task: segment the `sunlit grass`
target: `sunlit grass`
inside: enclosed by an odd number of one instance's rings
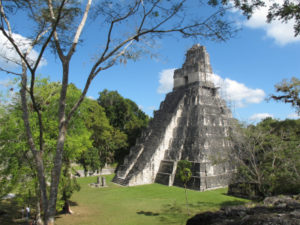
[[[88,184],[96,182],[96,177],[78,178],[81,188],[80,192],[75,193],[72,198],[73,204],[72,208],[74,215],[58,215],[56,225],[66,225],[70,224],[75,225],[130,225],[141,224],[145,225],[168,224],[185,224],[188,217],[185,202],[184,189],[176,187],[170,187],[158,184],[145,185],[132,187],[122,187],[109,182],[114,175],[110,175],[105,177],[107,178],[108,187],[104,188],[92,188]],[[246,200],[229,196],[226,195],[226,189],[219,189],[211,191],[200,192],[188,190],[188,196],[191,215],[195,214],[199,212],[208,210],[212,211],[217,210],[222,206],[240,204],[244,204]]]

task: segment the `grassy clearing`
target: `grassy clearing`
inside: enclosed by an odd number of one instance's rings
[[[58,215],[56,225],[62,225],[130,225],[141,224],[145,225],[172,224],[185,224],[188,217],[185,205],[185,198],[183,188],[165,186],[157,184],[145,185],[133,187],[121,187],[109,182],[114,175],[108,175],[107,179],[109,187],[105,188],[92,188],[87,184],[96,182],[96,177],[79,178],[78,180],[82,187],[80,192],[74,194],[72,198],[73,204],[72,208],[74,215]],[[200,192],[188,190],[188,195],[190,206],[191,216],[199,212],[208,210],[212,211],[217,210],[222,206],[242,204],[248,200],[233,197],[225,195],[226,189],[220,189],[212,191]]]
[[[105,188],[93,188],[87,185],[96,181],[96,177],[79,178],[78,181],[82,187],[80,191],[74,194],[72,198],[72,205],[73,215],[58,215],[56,225],[144,225],[185,224],[188,217],[185,202],[184,189],[176,187],[168,187],[163,185],[155,184],[132,187],[121,187],[110,182],[113,175],[106,176],[109,187]],[[220,189],[212,191],[200,192],[188,190],[188,195],[191,215],[208,210],[212,211],[217,210],[223,206],[242,204],[248,200],[226,196],[226,189]],[[0,225],[27,225],[26,219],[21,217],[20,209],[14,201],[0,201]]]

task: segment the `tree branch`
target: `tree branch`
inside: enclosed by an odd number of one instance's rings
[[[103,70],[110,68],[115,63],[117,58],[124,54],[127,47],[132,44],[133,40],[137,40],[138,37],[145,35],[149,33],[163,33],[178,32],[183,33],[186,35],[193,35],[197,34],[205,36],[203,33],[188,33],[184,30],[196,27],[203,26],[203,23],[198,23],[188,26],[176,29],[175,28],[167,30],[156,30],[168,21],[177,14],[179,10],[183,5],[185,0],[177,6],[169,16],[164,19],[158,24],[151,28],[141,32],[144,23],[146,19],[155,8],[160,1],[156,1],[148,12],[146,14],[144,6],[143,7],[144,11],[144,15],[142,19],[136,34],[135,34],[122,42],[112,50],[108,53],[109,48],[111,40],[112,31],[115,23],[122,21],[129,17],[134,11],[134,9],[138,7],[140,3],[140,1],[135,5],[133,9],[128,12],[127,14],[122,17],[116,19],[111,22],[108,34],[105,48],[102,54],[94,65],[86,82],[85,87],[81,96],[77,103],[73,107],[67,118],[70,119],[74,112],[79,106],[83,100],[89,86],[91,82],[98,73]],[[99,67],[101,63],[105,62],[120,50],[126,44],[128,45],[118,54],[114,58],[106,67]],[[214,16],[220,13],[222,11],[218,11]]]
[[[3,27],[0,27],[0,29],[5,37],[6,37],[13,46],[17,53],[26,64],[27,68],[30,70],[32,70],[30,63],[28,61],[25,56],[24,56],[19,48],[15,42],[15,41],[12,36],[11,36],[8,34],[7,33]]]
[[[12,34],[12,30],[9,22],[6,16],[3,6],[2,0],[0,2],[0,12],[2,16],[3,17],[5,22],[7,26],[7,28],[11,37]]]
[[[78,43],[79,38],[85,25],[87,19],[91,4],[92,4],[92,0],[88,0],[84,14],[80,23],[77,30],[73,40],[72,46],[71,46],[69,51],[67,55],[67,60],[70,60],[72,56],[76,49],[76,47]]]
[[[0,71],[2,71],[8,74],[17,75],[18,76],[22,76],[22,73],[19,73],[7,70],[1,67],[0,66]]]
[[[47,187],[44,174],[44,166],[41,152],[38,152],[35,145],[33,136],[31,131],[29,119],[29,114],[27,104],[26,93],[27,81],[27,77],[26,72],[27,68],[25,64],[23,64],[22,69],[22,76],[20,93],[21,97],[21,105],[22,107],[24,124],[27,137],[27,140],[33,155],[34,155],[36,164],[41,191],[42,199],[42,203],[44,208],[47,208],[48,204],[47,195],[46,190],[47,190],[46,186]]]
[[[101,56],[97,62],[96,62],[94,67],[97,67],[101,63],[106,60],[104,56],[106,56],[105,55],[109,49],[109,47],[111,40],[112,31],[115,23],[120,22],[126,19],[135,13],[138,9],[141,1],[136,1],[136,2],[133,8],[129,10],[129,12],[123,16],[116,19],[111,22],[110,25],[109,31],[107,37],[106,46]],[[127,43],[126,41],[125,44]],[[120,47],[122,47],[121,45]]]
[[[65,61],[65,57],[63,53],[63,51],[60,45],[58,35],[55,28],[53,36],[54,37],[54,41],[56,48],[56,49],[61,60],[62,61],[64,62]],[[48,6],[50,14],[52,21],[52,25],[56,23],[55,22],[60,16],[60,14],[59,13],[58,18],[55,18],[55,14],[54,13],[52,0],[48,0]],[[62,10],[64,5],[66,1],[67,0],[62,0],[61,7],[60,5],[60,10]]]

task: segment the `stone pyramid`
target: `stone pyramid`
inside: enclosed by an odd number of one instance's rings
[[[136,145],[131,149],[130,153],[125,159],[123,165],[119,167],[113,181],[119,184],[129,186],[148,184],[156,182],[171,186],[174,185],[181,185],[180,180],[175,176],[178,160],[187,160],[192,162],[192,177],[187,187],[201,191],[221,187],[228,185],[231,175],[234,171],[229,155],[232,148],[232,144],[228,138],[231,127],[232,118],[230,110],[228,109],[224,100],[220,98],[217,87],[212,83],[212,69],[210,65],[209,57],[204,46],[197,44],[187,51],[186,56],[186,60],[181,69],[174,70],[174,87],[172,92],[166,95],[165,100],[161,103],[159,111],[155,111],[153,120],[151,121],[147,130],[143,132]]]

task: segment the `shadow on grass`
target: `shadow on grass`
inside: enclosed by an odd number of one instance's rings
[[[232,201],[226,201],[220,204],[220,205],[222,208],[225,207],[232,206],[243,205],[247,203],[244,201],[238,200],[234,200]]]
[[[158,217],[162,224],[185,224],[185,223],[187,219],[186,210],[184,207],[184,205],[182,206],[175,202],[172,204],[168,204],[162,205],[162,209],[158,212],[142,211],[137,212],[137,214],[147,216],[153,216]]]
[[[140,215],[151,216],[159,216],[160,214],[159,213],[149,212],[150,211],[146,212],[144,211],[140,211],[136,213]]]
[[[203,210],[210,208],[222,208],[228,206],[242,205],[246,203],[245,201],[239,200],[233,200],[231,201],[226,201],[221,203],[207,202],[203,202],[199,201],[196,203],[189,204],[189,207],[193,209],[200,209],[198,210],[205,209]]]
[[[57,211],[55,218],[58,219],[56,218],[61,218],[61,215],[72,215],[72,213],[71,214],[65,211],[66,210],[62,210],[58,212]],[[71,210],[72,211],[72,207],[77,206],[78,206],[78,203],[73,201],[69,200],[69,202]]]
[[[70,200],[69,201],[70,206],[78,206],[78,203]]]
[[[145,211],[141,211],[137,212],[137,214],[147,216],[154,216],[158,217],[162,224],[186,224],[186,222],[189,217],[189,215],[187,215],[187,209],[185,204],[178,204],[175,200],[173,203],[167,204],[162,205],[162,206],[161,210],[157,212]],[[233,201],[228,201],[220,203],[209,202],[199,201],[195,203],[189,204],[190,211],[191,213],[190,217],[191,216],[198,212],[215,209],[216,210],[223,207],[228,206],[241,205],[245,204],[245,202],[241,200],[231,200]]]

